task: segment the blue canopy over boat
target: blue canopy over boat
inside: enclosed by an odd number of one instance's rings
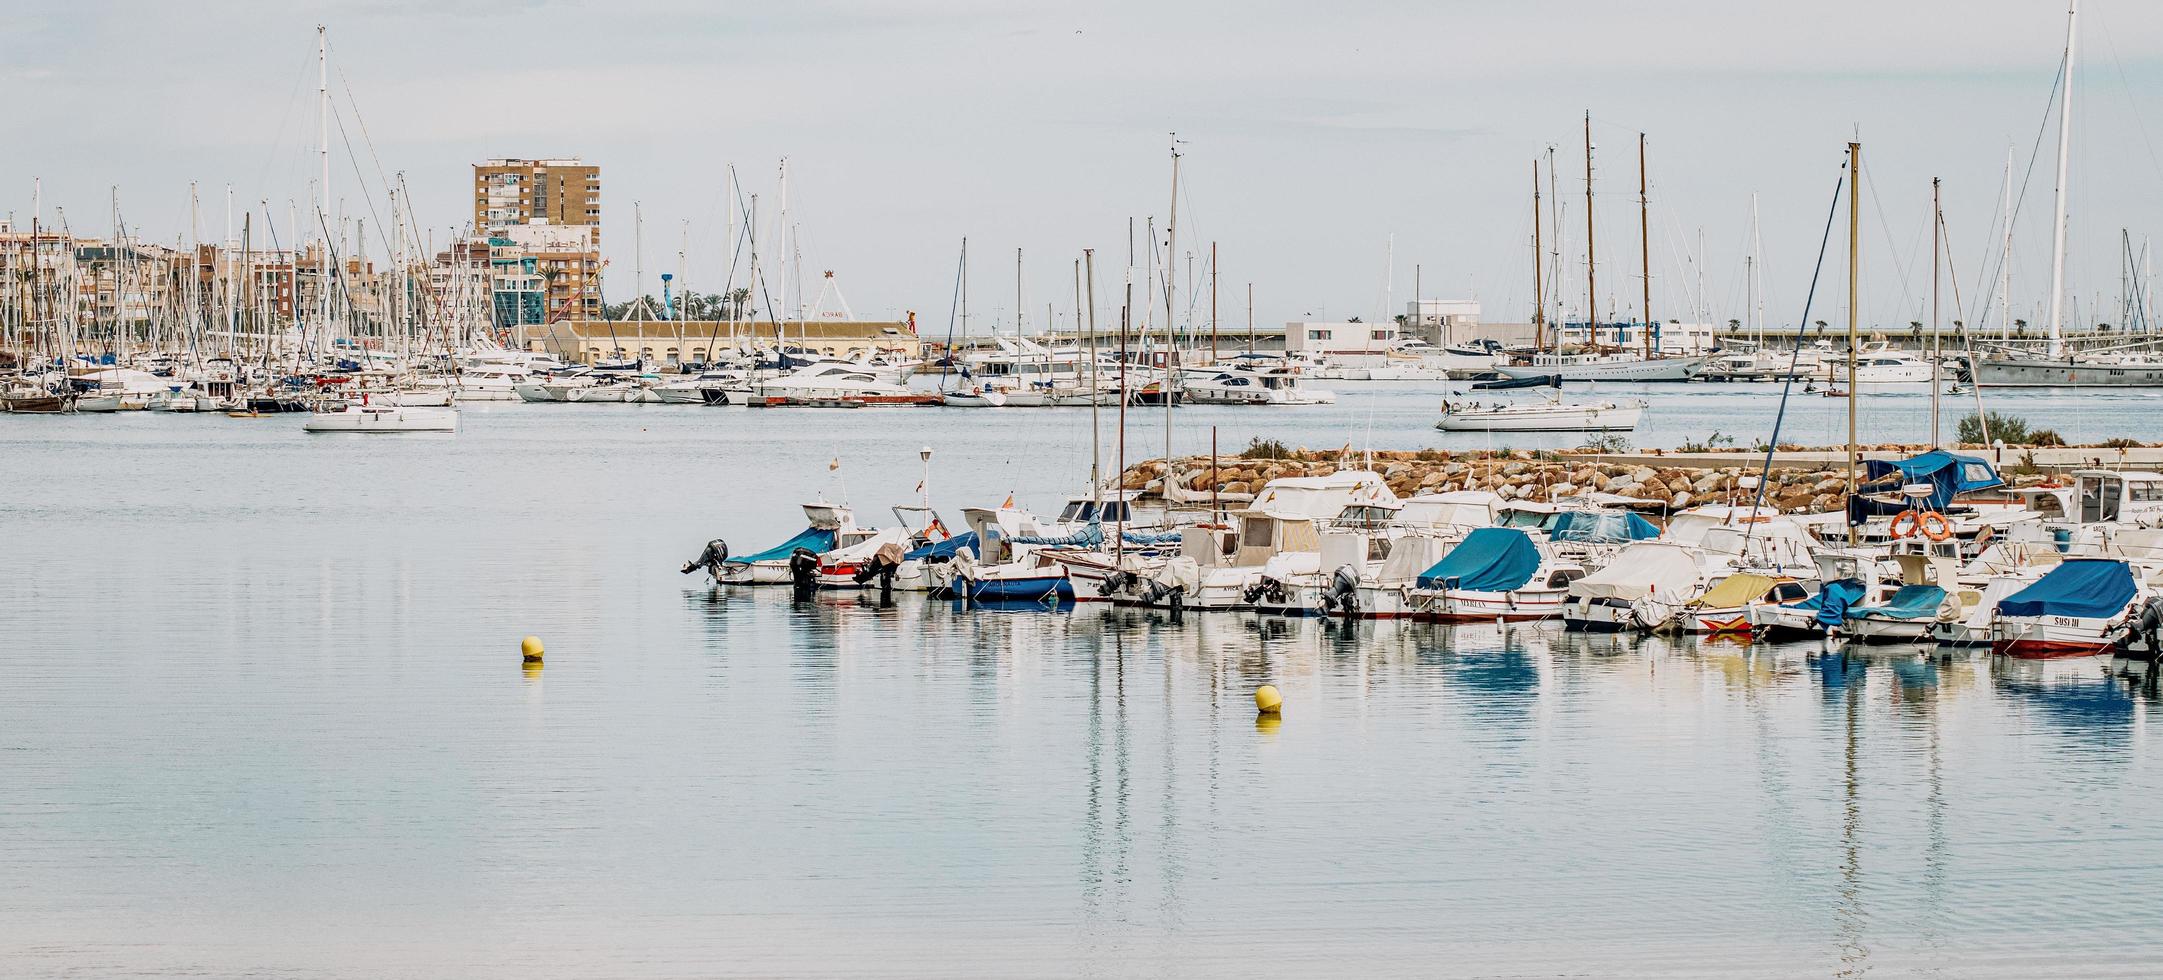
[[[962,548],[969,548],[974,554],[978,549],[978,535],[974,531],[950,537],[909,551],[904,554],[904,560],[939,559],[950,559]]]
[[[833,549],[836,539],[835,530],[808,527],[786,542],[764,551],[731,559],[731,563],[748,563],[785,560],[798,548],[808,549],[816,554],[822,554]]]
[[[1506,592],[1520,588],[1532,578],[1540,563],[1540,555],[1532,540],[1523,531],[1511,528],[1488,527],[1476,529],[1434,565],[1417,577],[1418,587],[1432,589],[1453,589],[1482,592]]]
[[[1784,608],[1816,611],[1815,619],[1819,624],[1837,626],[1844,622],[1851,604],[1862,597],[1867,591],[1864,583],[1855,579],[1839,579],[1824,584],[1817,594],[1798,602],[1785,604]]]
[[[1908,620],[1934,617],[1946,594],[1944,589],[1933,585],[1905,585],[1896,591],[1883,605],[1870,607],[1852,607],[1846,611],[1852,616],[1874,615],[1885,618]]]
[[[2138,591],[2134,575],[2126,562],[2106,559],[2068,559],[2030,586],[1999,601],[1997,608],[1999,615],[2024,617],[2045,615],[2081,618],[2106,618],[2116,616],[2132,601]]]
[[[1928,483],[1935,488],[1925,503],[1932,509],[1941,510],[1950,505],[1956,494],[2003,485],[2003,481],[1989,462],[1981,458],[1956,454],[1941,450],[1933,450],[1905,460],[1865,460],[1866,479],[1877,480],[1897,472],[1903,484]]]
[[[1013,543],[1062,547],[1077,547],[1092,548],[1102,544],[1104,540],[1104,534],[1100,522],[1092,521],[1081,530],[1068,535],[1060,536],[1016,535],[1011,539]]]
[[[1182,543],[1182,531],[1172,530],[1157,533],[1130,531],[1123,532],[1122,537],[1126,544],[1148,546]]]
[[[1654,539],[1660,536],[1659,528],[1637,514],[1624,511],[1565,511],[1556,516],[1550,535],[1553,540],[1598,544],[1615,544]]]

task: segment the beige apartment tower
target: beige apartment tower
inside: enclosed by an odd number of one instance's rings
[[[584,164],[576,157],[552,159],[495,159],[474,166],[474,228],[483,234],[518,225],[537,224],[590,227],[593,242],[597,247],[601,220],[599,166]]]

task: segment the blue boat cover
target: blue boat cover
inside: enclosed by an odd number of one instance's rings
[[[1556,516],[1550,535],[1553,540],[1598,544],[1615,544],[1654,539],[1660,536],[1659,528],[1637,514],[1624,511],[1599,511],[1595,512],[1565,511]]]
[[[1523,531],[1511,528],[1488,527],[1476,529],[1434,565],[1417,577],[1418,587],[1430,589],[1454,589],[1479,592],[1507,592],[1520,588],[1533,577],[1540,563],[1540,556],[1533,542]]]
[[[1155,533],[1128,531],[1121,533],[1126,544],[1149,546],[1181,543],[1183,532],[1176,530]]]
[[[2137,594],[2135,578],[2126,562],[2102,559],[2071,559],[2064,562],[2030,586],[1999,601],[1997,608],[2000,615],[2025,617],[2046,615],[2082,618],[2106,618],[2115,616],[2124,610]]]
[[[1844,622],[1850,605],[1865,594],[1866,588],[1861,581],[1854,579],[1841,579],[1825,583],[1817,594],[1799,602],[1785,604],[1784,608],[1816,611],[1815,621],[1822,625],[1837,626]]]
[[[1852,607],[1847,611],[1854,616],[1873,614],[1881,617],[1902,620],[1909,620],[1934,617],[1946,594],[1941,587],[1930,585],[1905,585],[1896,591],[1883,605],[1871,607]]]
[[[1104,534],[1100,522],[1092,521],[1081,530],[1069,535],[1057,536],[1017,535],[1012,538],[1012,543],[1065,547],[1077,547],[1092,548],[1102,544],[1104,540]]]
[[[808,527],[803,531],[782,544],[758,553],[732,558],[731,563],[751,563],[765,561],[786,560],[799,547],[807,549],[816,554],[822,554],[833,549],[836,539],[836,531]]]
[[[1866,478],[1873,481],[1898,472],[1902,484],[1929,483],[1935,488],[1926,503],[1930,509],[1941,510],[1950,505],[1957,494],[2003,485],[2003,481],[1988,461],[1981,458],[1934,450],[1900,461],[1865,460]]]
[[[978,549],[978,535],[974,532],[967,532],[908,551],[904,555],[904,560],[939,559],[950,559],[962,548],[969,548],[974,554]]]

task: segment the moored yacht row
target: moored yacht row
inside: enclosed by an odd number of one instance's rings
[[[2030,487],[2008,494],[1986,461],[1934,450],[1907,460],[1871,462],[1869,483],[1838,513],[1785,514],[1747,501],[1700,505],[1648,519],[1644,500],[1590,492],[1554,501],[1513,499],[1481,489],[1398,496],[1377,473],[1356,469],[1268,480],[1250,495],[1173,492],[1169,501],[1142,501],[1134,491],[1094,490],[1067,500],[1056,514],[1036,514],[1016,505],[964,508],[950,525],[926,501],[896,509],[889,527],[862,526],[849,506],[823,501],[805,505],[807,528],[765,551],[731,558],[721,543],[684,570],[706,572],[719,585],[784,584],[831,590],[876,587],[979,602],[1107,602],[1172,610],[1454,622],[1553,621],[1571,630],[1677,632],[1763,639],[1795,635],[1842,643],[1986,648],[2002,655],[2037,659],[2106,654],[2163,631],[2163,473],[2078,470],[2067,485]]]

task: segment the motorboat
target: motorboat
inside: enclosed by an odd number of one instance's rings
[[[2068,558],[2029,586],[1996,602],[1991,630],[1993,653],[2023,659],[2052,659],[2098,655],[2109,651],[2116,637],[2142,603],[2145,591],[2128,561],[2103,558]]]
[[[1186,373],[1180,384],[1183,400],[1191,404],[1245,405],[1311,405],[1334,404],[1336,393],[1300,388],[1298,371],[1280,362],[1272,365],[1246,363],[1220,370],[1213,369]]]
[[[1569,582],[1562,617],[1566,630],[1581,632],[1618,632],[1634,628],[1653,629],[1663,625],[1685,605],[1688,597],[1698,591],[1701,574],[1699,557],[1692,546],[1662,541],[1642,541],[1621,549],[1601,569]]]
[[[1414,617],[1444,622],[1524,621],[1552,618],[1562,613],[1569,597],[1569,584],[1586,575],[1586,570],[1576,563],[1556,561],[1546,554],[1523,529],[1503,527],[1475,529],[1432,566],[1420,574],[1407,597]]]
[[[1935,368],[1931,361],[1910,352],[1890,348],[1888,344],[1872,344],[1857,353],[1853,383],[1864,385],[1898,384],[1933,381]],[[1835,383],[1851,383],[1846,357],[1833,356],[1824,360],[1827,376]]]
[[[790,584],[791,580],[789,560],[799,549],[818,555],[859,542],[875,532],[856,527],[852,510],[846,504],[834,504],[822,500],[802,505],[808,525],[786,541],[762,551],[729,558],[708,569],[718,585]]]
[[[361,403],[349,405],[340,411],[314,414],[302,424],[303,431],[311,432],[397,433],[406,432],[450,432],[456,430],[458,414],[455,409],[440,407],[411,407],[399,405]]]
[[[1708,635],[1731,634],[1747,635],[1752,632],[1750,612],[1755,607],[1808,601],[1809,594],[1803,585],[1794,578],[1747,572],[1738,572],[1717,578],[1702,592],[1685,603],[1671,623],[1677,624],[1683,632]]]
[[[1526,364],[1499,365],[1496,370],[1507,377],[1518,378],[1542,375],[1558,375],[1565,381],[1688,381],[1704,368],[1706,358],[1702,356],[1662,356],[1646,357],[1636,353],[1614,352],[1610,353],[1542,353],[1532,355]]]

